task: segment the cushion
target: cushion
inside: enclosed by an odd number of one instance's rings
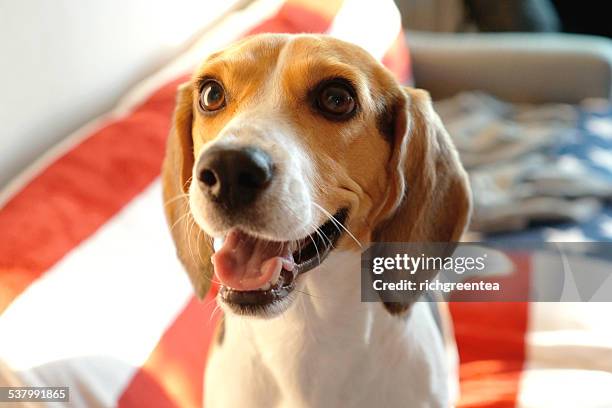
[[[177,257],[164,220],[159,175],[178,84],[186,80],[192,68],[208,54],[241,37],[259,32],[324,32],[360,44],[388,66],[404,83],[411,79],[408,53],[404,46],[399,14],[391,0],[371,4],[354,0],[299,1],[260,0],[228,16],[207,31],[187,52],[130,91],[111,112],[91,122],[50,151],[0,194],[0,385],[70,386],[70,401],[77,406],[106,406],[189,407],[201,406],[203,378],[208,344],[218,315],[212,296],[198,303]]]

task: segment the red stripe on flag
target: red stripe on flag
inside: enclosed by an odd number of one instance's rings
[[[110,123],[94,133],[51,164],[10,200],[0,211],[0,314],[26,288],[78,244],[96,231],[158,176],[175,100],[176,87],[183,79],[166,84],[127,117]]]
[[[460,363],[461,398],[458,408],[510,408],[516,406],[519,390],[519,385],[526,356],[525,338],[528,328],[529,302],[489,302],[485,303],[471,302],[451,302],[450,307],[455,328],[455,335],[459,351]],[[520,291],[525,295],[529,287],[531,265],[529,255],[512,255],[512,259],[516,270],[512,275],[493,280],[500,283],[501,290]]]
[[[202,303],[193,298],[159,341],[155,349],[146,362],[138,371],[122,395],[118,403],[118,407],[123,408],[145,406],[149,408],[184,407],[201,408],[203,399],[203,387],[206,359],[211,340],[221,312],[213,313],[216,306],[215,294],[211,292]]]

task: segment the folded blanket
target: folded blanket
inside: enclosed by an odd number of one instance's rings
[[[455,142],[463,162],[470,175],[474,197],[475,209],[471,229],[480,232],[496,232],[521,230],[532,224],[566,221],[582,222],[591,218],[601,210],[602,205],[612,197],[612,111],[609,105],[585,105],[577,107],[563,104],[533,105],[515,105],[503,102],[483,93],[469,92],[436,103],[436,107]]]

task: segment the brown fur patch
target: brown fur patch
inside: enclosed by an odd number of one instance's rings
[[[203,145],[217,137],[231,120],[267,107],[265,113],[290,125],[299,138],[300,147],[309,157],[318,179],[313,181],[314,201],[332,213],[341,208],[350,208],[350,217],[346,225],[364,246],[373,240],[386,242],[443,241],[458,240],[468,220],[471,206],[467,179],[449,137],[432,107],[428,94],[423,91],[401,88],[390,72],[364,50],[356,46],[327,36],[309,35],[264,34],[247,38],[209,57],[194,74],[192,81],[180,90],[163,172],[164,197],[167,202],[185,191],[189,184],[190,170]],[[207,289],[213,274],[210,257],[212,253],[211,240],[196,226],[190,232],[180,220],[189,209],[181,198],[166,207],[179,255],[201,297]],[[325,78],[343,78],[354,86],[358,112],[347,121],[331,121],[313,109],[309,92]],[[212,76],[222,84],[226,92],[226,107],[212,114],[197,108],[201,81]],[[359,246],[345,234],[336,246],[341,249],[360,250]],[[392,305],[387,307],[393,314],[406,310],[403,306]],[[196,247],[200,257],[187,256]],[[321,212],[317,221],[323,223],[327,217]],[[184,219],[193,221],[188,214]]]

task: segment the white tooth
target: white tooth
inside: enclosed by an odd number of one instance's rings
[[[225,238],[226,237],[221,237],[223,238],[214,238],[213,241],[213,247],[215,251],[215,252],[221,249],[223,245]]]
[[[262,291],[269,290],[271,288],[271,284],[272,283],[268,282],[267,283],[258,289],[258,290]]]

